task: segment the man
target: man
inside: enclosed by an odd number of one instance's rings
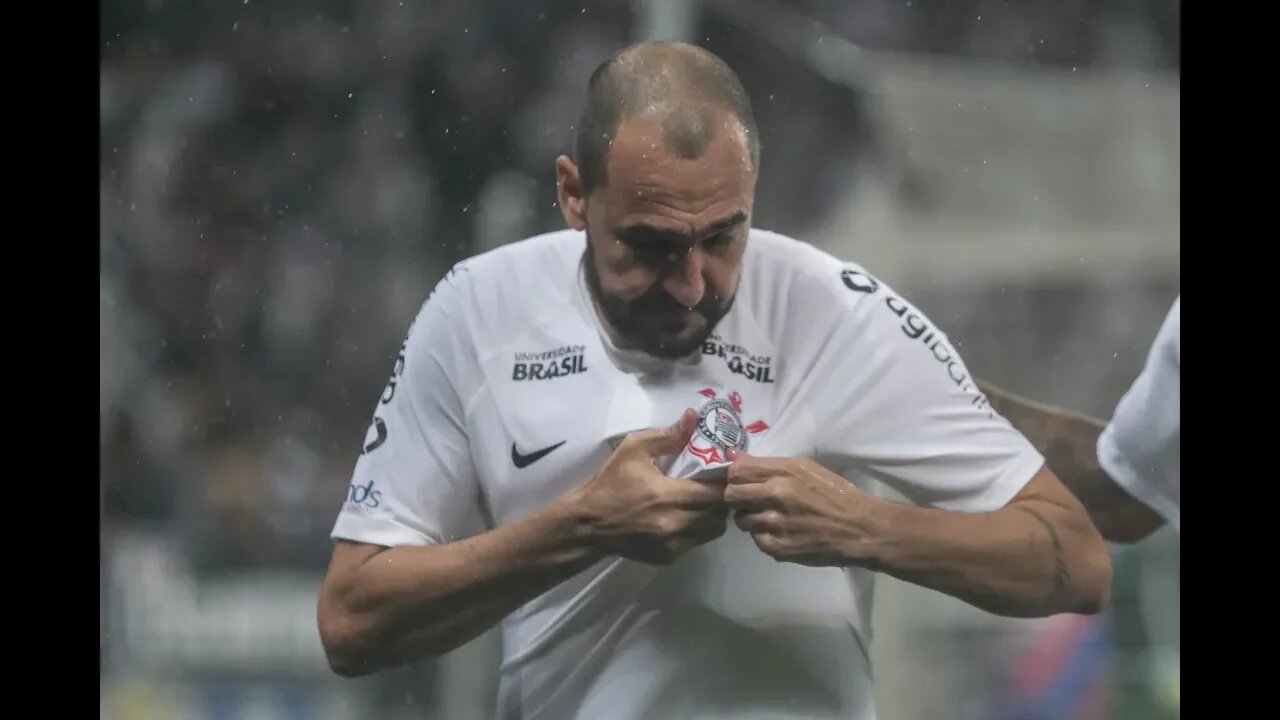
[[[886,572],[1011,617],[1098,611],[1107,602],[1111,572],[1106,547],[1080,505],[1046,468],[1033,446],[984,406],[960,359],[919,311],[863,270],[796,241],[749,226],[760,149],[750,105],[737,76],[716,56],[687,44],[653,43],[627,48],[593,72],[576,132],[575,160],[557,159],[558,198],[570,229],[506,246],[460,263],[434,290],[412,326],[380,404],[335,529],[336,548],[319,603],[319,626],[330,664],[339,675],[358,675],[456,647],[501,621],[504,651],[498,703],[503,718],[874,718],[867,646],[873,572]],[[895,486],[922,507],[886,502],[864,491],[873,479]],[[466,538],[461,518],[478,507],[488,531]]]
[[[1110,423],[1031,401],[986,382],[978,382],[998,412],[1002,413],[1044,453],[1050,466],[1081,501],[1106,539],[1121,544],[1139,542],[1167,523],[1180,533],[1180,296],[1175,299],[1147,355],[1145,366],[1118,404]]]

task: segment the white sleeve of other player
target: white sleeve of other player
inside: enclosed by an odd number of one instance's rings
[[[455,270],[438,284],[411,325],[388,382],[379,399],[343,505],[331,537],[386,546],[440,544],[450,542],[466,530],[462,524],[478,503],[478,492],[464,417],[473,353],[465,331],[459,273]]]
[[[1173,303],[1148,354],[1143,370],[1119,402],[1112,418],[1098,440],[1097,451],[1101,467],[1125,490],[1163,517],[1176,530],[1180,531],[1180,296]]]
[[[816,301],[804,304],[814,336],[803,342],[820,344],[804,380],[809,387],[805,393],[815,429],[815,451],[828,467],[857,470],[895,489],[916,504],[963,512],[984,512],[998,509],[1010,501],[1043,466],[1044,458],[1028,440],[992,410],[946,335],[913,305],[857,265],[833,265],[807,281],[805,293]]]

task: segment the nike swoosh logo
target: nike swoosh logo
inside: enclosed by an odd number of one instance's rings
[[[512,461],[516,468],[521,469],[526,467],[541,459],[567,442],[562,440],[561,442],[542,449],[529,454],[522,454],[518,451],[514,442],[511,449],[511,455]]]

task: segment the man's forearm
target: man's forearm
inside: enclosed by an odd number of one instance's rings
[[[851,549],[853,562],[958,598],[990,613],[1011,617],[1039,617],[1063,612],[1094,613],[1106,604],[1110,582],[1110,558],[1092,528],[1078,527],[1080,521],[1049,502],[1021,501],[992,513],[970,514],[888,503],[877,513],[876,546]]]
[[[344,575],[343,586],[324,596],[336,607],[321,608],[322,630],[334,669],[344,675],[361,675],[424,656],[435,656],[459,646],[488,630],[515,609],[589,566],[601,556],[586,543],[568,503],[560,502],[523,519],[475,537],[440,546],[404,546],[382,550],[365,557],[356,571]]]

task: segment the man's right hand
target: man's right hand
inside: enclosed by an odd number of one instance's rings
[[[626,437],[593,478],[573,493],[570,499],[578,516],[585,521],[591,541],[602,552],[652,564],[669,564],[694,547],[719,537],[727,528],[728,508],[723,499],[724,485],[670,477],[660,470],[655,461],[659,457],[679,455],[688,443],[696,425],[696,413],[687,409],[676,423],[664,429],[633,433]]]

